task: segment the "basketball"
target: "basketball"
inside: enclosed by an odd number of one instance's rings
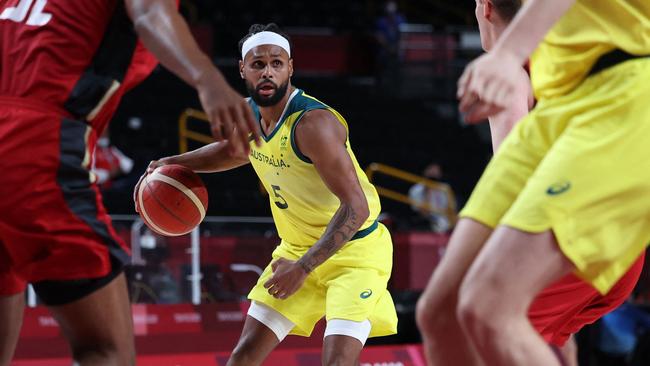
[[[204,218],[206,213],[208,196],[206,187],[199,176],[191,170],[181,165],[170,164],[159,167],[143,179],[136,193],[136,203],[138,212],[146,225],[156,233],[167,236],[178,236],[191,232]]]

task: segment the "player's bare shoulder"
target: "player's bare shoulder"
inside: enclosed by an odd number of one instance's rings
[[[313,160],[318,160],[318,156],[322,157],[335,146],[344,146],[347,139],[347,131],[345,127],[332,112],[326,109],[315,109],[305,113],[296,127],[295,134],[295,140],[299,149]]]
[[[308,138],[312,136],[315,137],[325,134],[333,134],[337,135],[341,134],[345,136],[347,132],[345,127],[330,110],[324,109],[316,109],[305,112],[300,122],[296,127],[296,133],[298,137],[306,136]]]

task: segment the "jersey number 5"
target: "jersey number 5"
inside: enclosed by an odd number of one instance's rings
[[[0,14],[0,20],[9,20],[14,22],[21,23],[27,19],[26,24],[30,26],[43,26],[47,24],[52,17],[52,14],[43,12],[44,8],[47,4],[47,0],[36,0],[32,9],[33,0],[22,0],[14,7],[9,7],[3,10]]]
[[[278,199],[274,201],[274,202],[277,207],[281,209],[286,209],[288,208],[288,204],[284,198],[280,195],[279,190],[280,192],[280,187],[276,185],[272,185],[273,192],[276,198]]]

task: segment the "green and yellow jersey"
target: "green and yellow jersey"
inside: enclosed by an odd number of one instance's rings
[[[563,95],[571,91],[580,84],[599,57],[615,49],[619,49],[633,55],[650,55],[650,0],[578,0],[551,29],[531,57],[531,78],[536,98],[541,99]]]
[[[279,235],[283,240],[295,245],[308,247],[313,245],[322,235],[334,214],[340,206],[339,200],[327,187],[310,160],[300,152],[295,140],[295,130],[305,113],[317,109],[329,110],[347,130],[347,122],[337,111],[316,99],[306,94],[301,89],[294,89],[282,114],[274,129],[267,136],[263,134],[262,144],[259,148],[252,141],[249,159],[263,185],[269,194],[271,210]],[[357,172],[357,176],[368,203],[370,216],[353,239],[362,238],[377,227],[376,220],[381,208],[378,194],[359,165],[347,139],[345,146]],[[248,100],[258,121],[261,119],[259,108],[253,100]]]

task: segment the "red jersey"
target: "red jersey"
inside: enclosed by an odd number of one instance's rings
[[[121,96],[144,79],[153,69],[158,62],[139,42],[122,0],[0,0],[0,86],[0,102],[12,104],[18,101],[37,105],[80,120],[88,121],[99,135],[118,106]]]
[[[0,0],[0,138],[0,170],[6,173],[0,177],[0,296],[16,294],[24,290],[28,282],[34,283],[37,292],[48,305],[58,305],[72,301],[77,298],[55,298],[37,284],[47,280],[59,281],[84,279],[111,278],[129,261],[128,248],[114,230],[92,175],[89,171],[96,140],[114,113],[123,94],[145,78],[155,68],[156,60],[140,43],[125,9],[124,0]]]

